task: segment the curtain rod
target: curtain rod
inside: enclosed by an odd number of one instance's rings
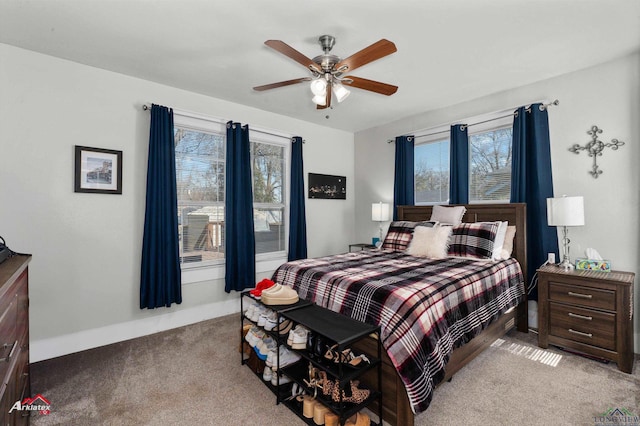
[[[253,128],[251,128],[250,131],[264,134],[285,139],[286,139],[294,143],[293,137],[289,137]],[[228,122],[220,119],[215,119],[207,117],[208,120],[218,123],[222,124],[226,124]],[[151,107],[143,103],[142,108],[145,111],[150,111]],[[191,114],[182,112],[183,115],[189,115]],[[304,138],[302,141],[304,143],[307,141]],[[192,115],[195,116],[195,114]]]
[[[517,110],[512,113],[505,115],[486,120],[481,121],[469,124],[461,125],[463,131],[465,127],[469,127],[501,119],[515,115],[517,112]],[[440,134],[449,133],[451,130],[443,130],[443,131],[428,133],[415,136],[414,135],[414,139]],[[554,105],[555,106],[559,105],[559,100],[556,99],[552,102],[545,104],[539,106],[540,111],[544,111],[546,109],[550,106]],[[386,143],[391,143],[396,141],[392,139],[388,139]],[[530,106],[524,110],[529,112],[531,111]],[[408,136],[407,134],[402,136]]]

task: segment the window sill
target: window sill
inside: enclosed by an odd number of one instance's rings
[[[209,265],[198,267],[182,268],[182,285],[192,284],[192,283],[215,280],[224,279],[225,273],[225,267],[224,263],[213,265]],[[278,254],[262,255],[256,255],[256,274],[261,274],[266,272],[275,271],[279,266],[287,261],[287,255],[279,252]]]

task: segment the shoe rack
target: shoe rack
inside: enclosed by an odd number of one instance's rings
[[[324,410],[329,414],[324,415],[327,420],[326,426],[335,425],[356,424],[347,421],[354,416],[358,415],[358,424],[367,424],[376,425],[376,423],[360,422],[365,414],[358,414],[364,408],[376,403],[378,418],[382,419],[382,384],[380,328],[350,318],[301,299],[298,303],[292,305],[274,306],[265,306],[278,314],[278,325],[281,320],[288,320],[309,330],[311,337],[304,349],[292,349],[287,344],[287,334],[283,335],[272,331],[263,331],[277,342],[279,354],[280,346],[284,345],[302,358],[297,362],[280,368],[278,356],[277,377],[275,386],[261,379],[265,361],[255,362],[256,357],[247,356],[246,351],[241,351],[242,364],[247,364],[261,380],[276,396],[276,403],[283,403],[309,425],[322,424],[318,418],[318,410]],[[343,361],[340,354],[349,353],[352,344],[372,334],[377,342],[377,354],[366,354],[367,362],[362,362],[354,367]],[[244,347],[243,327],[247,324],[258,325],[244,314],[244,299],[260,302],[248,292],[243,292],[241,299],[241,347]],[[377,374],[377,389],[369,389],[359,388],[359,378],[365,374]],[[304,391],[307,396],[298,398],[291,398],[293,386]],[[310,414],[308,404],[318,404],[315,420]],[[331,384],[331,392],[327,394],[324,385],[324,380]],[[362,394],[364,389],[368,395],[363,399],[354,397]],[[280,384],[281,375],[286,376],[287,384]],[[323,378],[314,385],[314,378]],[[358,399],[358,403],[344,400]],[[315,377],[310,377],[312,370]]]

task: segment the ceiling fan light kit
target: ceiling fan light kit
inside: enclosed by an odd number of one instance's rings
[[[337,56],[329,53],[335,44],[335,37],[328,35],[321,35],[318,41],[325,53],[310,59],[287,44],[279,40],[267,40],[265,44],[308,68],[313,76],[290,80],[254,87],[257,92],[299,83],[305,81],[310,81],[310,88],[313,95],[312,101],[316,104],[318,109],[330,108],[332,92],[338,102],[342,102],[349,96],[350,92],[345,85],[389,96],[397,91],[397,86],[352,76],[343,76],[348,71],[352,71],[357,68],[381,58],[397,51],[395,44],[387,40],[382,39],[352,55],[344,60]]]

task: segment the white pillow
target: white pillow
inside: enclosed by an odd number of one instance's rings
[[[502,259],[502,251],[505,240],[505,237],[508,225],[508,221],[499,221],[498,229],[494,241],[494,245],[492,257],[493,260],[498,260]]]
[[[508,259],[511,257],[513,249],[513,244],[516,231],[516,226],[508,226],[506,232],[503,246],[501,252],[500,258],[503,260]]]
[[[449,239],[452,231],[452,227],[431,227],[417,226],[414,231],[413,238],[406,251],[407,254],[417,257],[424,257],[434,259],[446,258],[448,249]]]
[[[430,220],[454,225],[458,225],[462,222],[462,218],[466,212],[466,208],[463,206],[448,206],[434,205],[432,211]]]

